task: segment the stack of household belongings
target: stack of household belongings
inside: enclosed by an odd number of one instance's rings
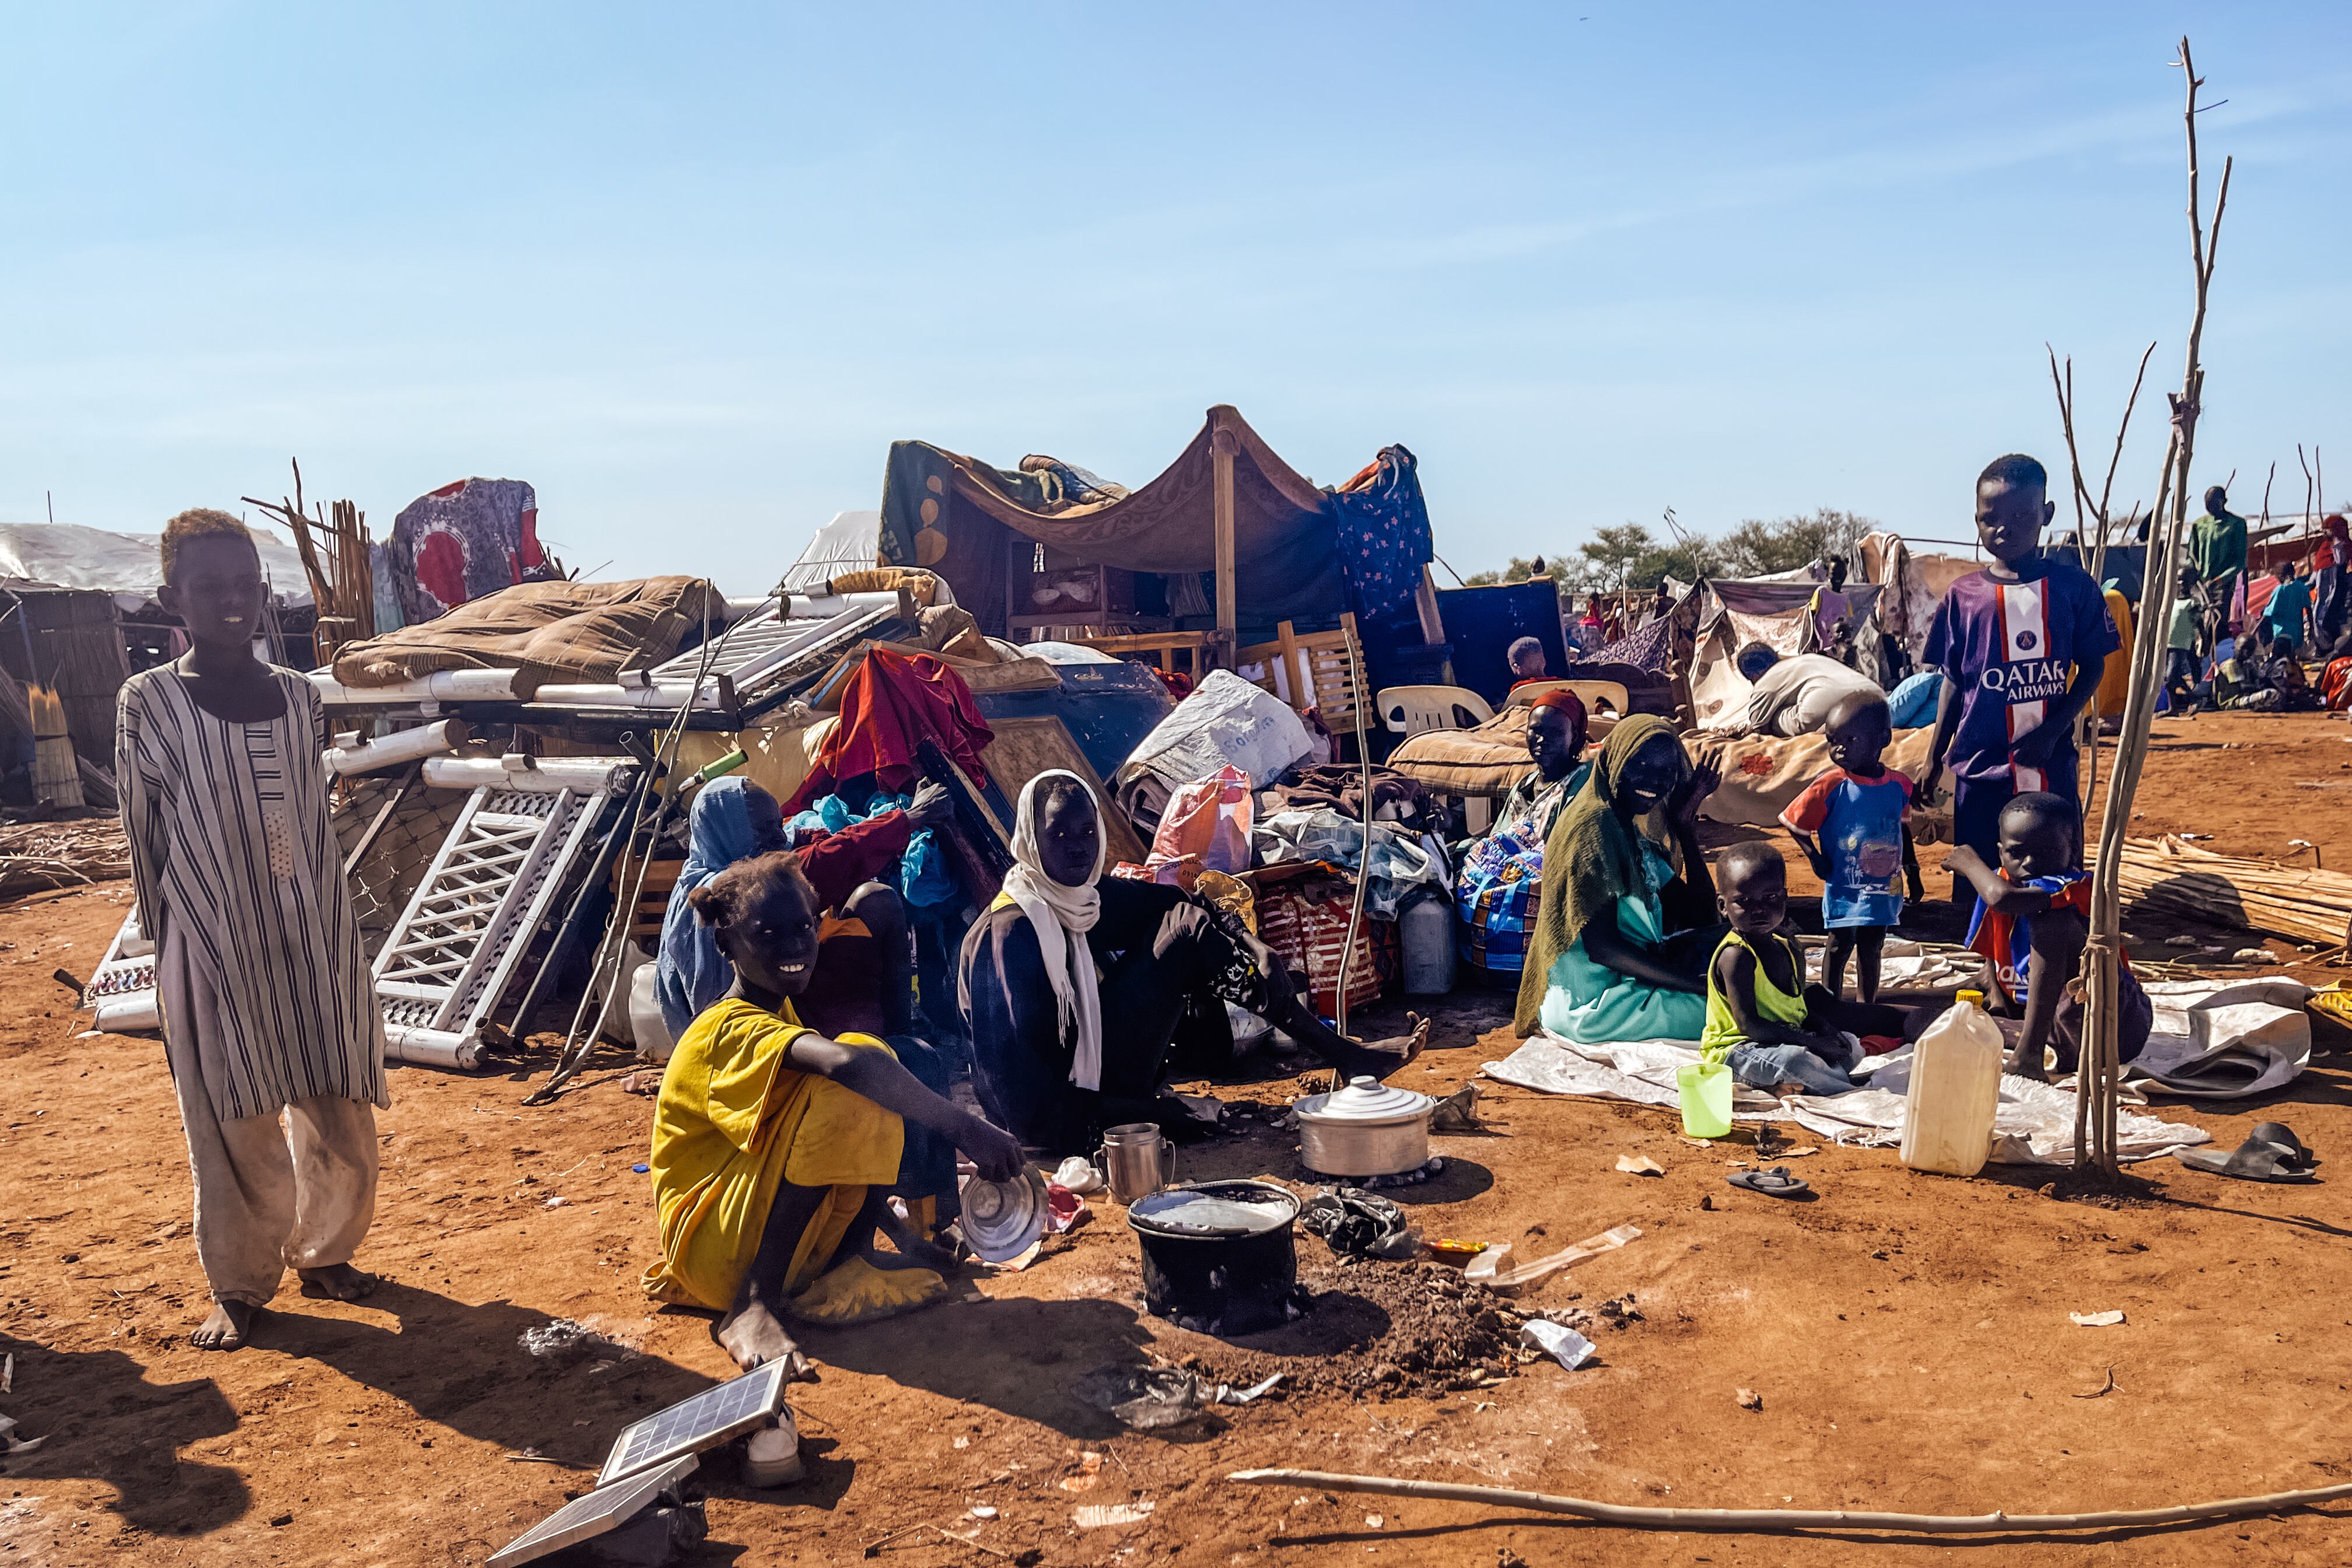
[[[1715,822],[1773,829],[1780,827],[1781,815],[1813,781],[1831,768],[1825,735],[1817,732],[1795,737],[1759,734],[1733,737],[1696,731],[1683,737],[1695,764],[1717,770],[1722,782],[1700,806],[1700,816]],[[1943,842],[1950,840],[1952,785],[1948,775],[1939,784],[1933,801],[1916,796],[1908,821],[1916,843]],[[1933,738],[1932,727],[1895,731],[1895,742],[1883,755],[1885,764],[1916,782],[1924,777]]]
[[[1154,834],[1176,790],[1232,766],[1247,775],[1253,789],[1265,788],[1314,752],[1314,741],[1300,716],[1277,698],[1230,671],[1213,671],[1138,746],[1110,781],[1115,803],[1143,835]]]

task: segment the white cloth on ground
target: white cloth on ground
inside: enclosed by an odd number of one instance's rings
[[[1099,880],[1107,857],[1108,833],[1100,817],[1105,806],[1079,777],[1067,770],[1053,769],[1038,773],[1024,785],[1018,802],[1011,849],[1015,864],[1006,874],[1001,890],[1017,905],[1034,928],[1047,980],[1055,994],[1063,1032],[1075,1045],[1069,1080],[1082,1089],[1099,1089],[1102,1061],[1102,1026],[1097,973],[1087,934],[1099,920]],[[1098,821],[1097,852],[1093,868],[1085,884],[1074,888],[1055,880],[1042,867],[1036,835],[1037,794],[1043,781],[1067,778],[1094,804]]]
[[[2311,988],[2284,976],[2266,975],[2242,980],[2204,980],[2147,983],[2144,987],[2153,1005],[2152,1033],[2142,1051],[2125,1069],[2127,1079],[2149,1092],[2213,1100],[2243,1098],[2270,1091],[2297,1078],[2308,1065],[2312,1048],[2311,1019],[2304,1005]]]
[[[186,962],[184,928],[173,926],[157,966],[167,1056],[186,1136],[194,1189],[194,1231],[199,1260],[215,1300],[262,1306],[275,1296],[286,1268],[312,1269],[350,1262],[373,1222],[378,1169],[373,1106],[363,1100],[331,1096],[298,1098],[279,1110],[225,1121],[216,1115],[198,1041],[212,1025],[217,1000],[199,970]]]
[[[1542,1032],[1526,1040],[1507,1060],[1483,1064],[1487,1077],[1537,1090],[1673,1107],[1679,1103],[1675,1069],[1700,1059],[1692,1042],[1663,1040],[1581,1045]],[[1865,1087],[1838,1096],[1793,1096],[1784,1102],[1761,1090],[1735,1087],[1734,1120],[1794,1121],[1814,1134],[1845,1145],[1898,1147],[1902,1140],[1911,1056],[1909,1049],[1864,1061],[1854,1075]],[[2075,1095],[2071,1088],[2003,1076],[1995,1118],[1992,1162],[2022,1164],[2070,1164],[2073,1157]],[[2119,1115],[2118,1154],[2128,1161],[2157,1157],[2210,1140],[2202,1130],[2126,1111]]]

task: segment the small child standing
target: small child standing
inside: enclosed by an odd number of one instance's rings
[[[1700,1049],[1705,1059],[1726,1062],[1741,1083],[1770,1090],[1790,1084],[1803,1093],[1834,1095],[1855,1088],[1849,1072],[1862,1060],[1859,1036],[1904,1036],[1906,1018],[1899,1009],[1844,1002],[1822,986],[1804,984],[1801,952],[1784,930],[1787,918],[1786,867],[1769,844],[1748,840],[1723,850],[1716,867],[1719,910],[1730,925],[1709,966],[1707,1004]]]
[[[1999,864],[1989,863],[1968,845],[1957,846],[1948,858],[1947,867],[1973,888],[1978,899],[1969,931],[1969,945],[1992,961],[2003,1004],[2018,1021],[1995,1016],[2017,1047],[2015,1061],[2004,1070],[2035,1080],[2045,1078],[2045,1047],[2054,1048],[2059,1072],[2074,1072],[2079,1055],[2085,1011],[2075,983],[2088,931],[2092,884],[2075,852],[2077,813],[2073,803],[2055,794],[2031,791],[2012,798],[1997,817]],[[2152,1005],[2119,952],[2118,1061],[2130,1062],[2141,1052],[2152,1029]]]
[[[2198,646],[2202,603],[2199,595],[2199,579],[2193,567],[2183,567],[2179,575],[2168,625],[2164,692],[2172,711],[2185,716],[2193,715],[2200,701]]]
[[[1894,737],[1886,700],[1855,692],[1841,698],[1829,713],[1825,734],[1832,764],[1790,804],[1780,818],[1824,884],[1822,915],[1831,941],[1822,982],[1831,995],[1842,995],[1848,955],[1858,955],[1856,995],[1865,1005],[1877,1001],[1885,931],[1900,921],[1904,907],[1902,879],[1907,847],[1906,816],[1914,789],[1907,776],[1884,765],[1883,755]]]

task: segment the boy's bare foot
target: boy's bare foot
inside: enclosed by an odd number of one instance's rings
[[[316,1268],[297,1270],[301,1283],[300,1293],[306,1297],[354,1302],[371,1293],[380,1281],[377,1277],[357,1269],[347,1262]]]
[[[2003,1070],[2007,1075],[2039,1082],[2047,1082],[2047,1077],[2044,1066],[2042,1062],[2028,1062],[2021,1058],[2004,1060]]]
[[[232,1351],[241,1348],[247,1341],[252,1321],[259,1309],[247,1302],[218,1301],[205,1321],[190,1334],[189,1342],[194,1348],[205,1351]]]
[[[803,1381],[808,1375],[808,1362],[781,1321],[754,1296],[728,1314],[713,1327],[713,1337],[744,1372],[753,1370],[773,1360],[787,1359],[791,1363],[787,1373],[788,1381]]]
[[[901,1219],[885,1205],[877,1224],[897,1251],[885,1250],[870,1241],[858,1251],[873,1267],[886,1270],[912,1267],[929,1269],[944,1277],[956,1271],[953,1256],[945,1248],[917,1235],[914,1226]]]

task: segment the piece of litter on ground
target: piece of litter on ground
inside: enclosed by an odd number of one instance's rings
[[[999,1514],[999,1509],[989,1505],[977,1505],[969,1510],[969,1516],[976,1520],[985,1521],[996,1519]]]
[[[546,1200],[544,1206],[551,1209],[567,1205],[569,1202],[567,1198],[561,1196],[551,1196]]]
[[[638,1163],[632,1166],[633,1173],[642,1174],[649,1173],[649,1164],[643,1163]]]
[[[1085,1505],[1075,1510],[1074,1523],[1079,1530],[1131,1525],[1141,1522],[1152,1513],[1156,1503],[1151,1500],[1138,1500],[1130,1503],[1113,1505]]]
[[[2114,1368],[2111,1366],[2106,1369],[2104,1385],[2092,1393],[2074,1394],[2070,1397],[2080,1400],[2096,1399],[2117,1390],[2113,1375]]]
[[[1760,1394],[1752,1389],[1740,1388],[1736,1391],[1738,1404],[1740,1408],[1760,1412],[1763,1405]]]
[[[2123,1325],[2126,1321],[2125,1311],[2118,1310],[2088,1313],[2069,1313],[2070,1321],[2079,1326],[2093,1327]]]
[[[1621,1154],[1616,1161],[1615,1169],[1620,1172],[1640,1175],[1663,1176],[1664,1169],[1647,1157],[1626,1154]]]
[[[2231,955],[2235,961],[2258,963],[2270,961],[2271,955],[2267,949],[2257,947],[2240,948]]]
[[[1522,1342],[1549,1356],[1566,1370],[1576,1370],[1593,1353],[1595,1347],[1588,1338],[1571,1328],[1542,1319],[1527,1321],[1521,1328]]]
[[[12,1455],[30,1451],[38,1447],[47,1441],[47,1436],[38,1438],[18,1439],[14,1435],[17,1423],[12,1418],[0,1415],[0,1455]]]
[[[1363,1517],[1366,1527],[1376,1530],[1382,1528],[1385,1522],[1385,1516],[1379,1514],[1368,1514]]]
[[[2194,936],[2186,934],[2177,934],[2166,939],[2166,945],[2176,948],[2192,948],[2198,946],[2198,940]]]
[[[969,1436],[959,1436],[953,1439],[952,1447],[958,1450],[967,1449],[970,1444]]]
[[[1080,1493],[1092,1489],[1098,1481],[1103,1457],[1099,1452],[1086,1451],[1082,1453],[1077,1473],[1061,1479],[1059,1489],[1071,1493]]]
[[[0,1355],[0,1394],[13,1393],[14,1353]]]

